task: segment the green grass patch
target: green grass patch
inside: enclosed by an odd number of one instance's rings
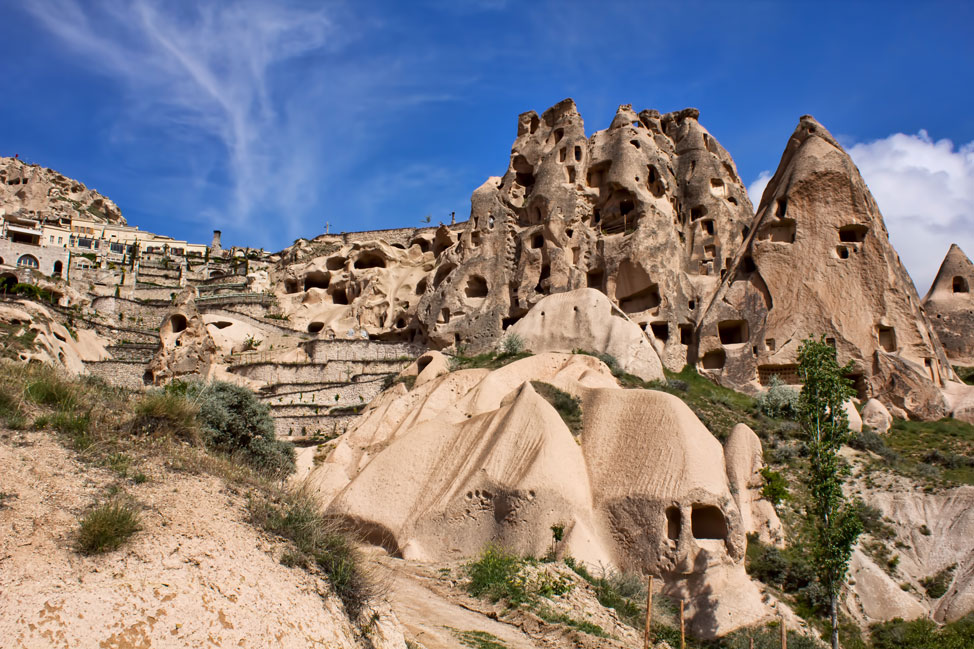
[[[914,478],[953,483],[974,484],[974,426],[958,420],[947,418],[931,422],[895,420],[891,430],[885,438],[886,445],[902,458],[896,469]]]
[[[96,507],[90,511],[81,519],[77,536],[76,547],[77,551],[87,556],[112,551],[120,547],[134,534],[141,529],[140,517],[138,512],[132,504],[123,500],[116,499]]]
[[[466,569],[469,580],[467,587],[468,592],[475,597],[485,597],[495,602],[503,599],[515,605],[531,601],[527,577],[523,574],[526,563],[525,559],[497,545],[491,544],[484,548],[477,560],[467,565]]]
[[[899,619],[871,626],[871,649],[969,649],[974,646],[974,614],[970,614],[955,622],[939,627],[930,619],[920,619],[907,622]]]
[[[471,630],[463,631],[453,628],[448,627],[462,644],[473,649],[507,649],[505,645],[495,636],[487,632]]]
[[[282,492],[276,500],[266,499],[252,500],[249,507],[251,521],[258,526],[293,543],[294,547],[287,560],[292,565],[314,566],[324,574],[343,603],[351,619],[357,620],[370,600],[377,596],[377,589],[367,574],[359,553],[337,522],[322,515],[319,510],[319,506],[313,495],[304,490]]]
[[[472,356],[466,356],[462,348],[450,359],[450,370],[455,371],[463,369],[476,369],[480,368],[494,370],[521,359],[526,358],[532,355],[530,352],[521,351],[516,353],[494,352],[489,352]]]
[[[585,620],[579,620],[561,612],[556,611],[546,606],[541,606],[536,609],[537,615],[547,622],[555,624],[561,624],[570,627],[597,637],[604,638],[609,636],[601,626]]]
[[[934,575],[924,578],[920,582],[928,596],[934,599],[938,599],[947,593],[953,579],[953,575],[956,569],[956,564],[952,564]]]
[[[539,381],[531,381],[531,384],[537,393],[552,405],[561,417],[572,434],[576,436],[581,434],[583,427],[581,403],[579,399],[564,391],[548,383]]]
[[[953,366],[954,371],[962,381],[970,385],[974,385],[974,367],[969,367]]]

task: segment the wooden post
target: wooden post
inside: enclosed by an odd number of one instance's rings
[[[654,579],[651,574],[648,579],[647,596],[647,606],[644,633],[644,649],[649,649],[650,645],[650,633],[652,612],[653,590],[653,585]]]
[[[754,640],[752,635],[750,638],[749,636],[749,649],[754,649]]]
[[[781,645],[781,649],[787,649],[787,632],[784,619],[782,616],[780,619],[780,631]]]
[[[683,601],[681,598],[680,603],[680,649],[687,649],[687,634],[686,625],[683,620]]]

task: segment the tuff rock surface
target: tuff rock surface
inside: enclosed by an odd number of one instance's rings
[[[7,157],[0,157],[0,209],[5,209],[7,213],[20,213],[29,218],[53,222],[63,219],[80,218],[113,224],[127,224],[119,208],[113,201],[79,182],[71,179],[56,171],[36,165],[28,164],[21,160]]]
[[[974,286],[974,265],[957,244],[952,244],[928,293],[923,300],[923,306],[942,344],[947,356],[954,364],[964,366],[974,366],[974,295],[971,291]]]

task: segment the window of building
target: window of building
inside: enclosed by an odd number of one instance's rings
[[[30,268],[39,268],[39,263],[36,257],[26,254],[20,257],[17,262],[18,266]]]

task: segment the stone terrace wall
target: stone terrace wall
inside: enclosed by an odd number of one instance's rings
[[[231,366],[229,371],[250,379],[272,383],[348,382],[359,380],[366,380],[402,370],[411,361],[407,360],[380,360],[376,361],[333,361],[322,364],[316,363],[297,363],[291,364],[268,362],[261,362]]]

